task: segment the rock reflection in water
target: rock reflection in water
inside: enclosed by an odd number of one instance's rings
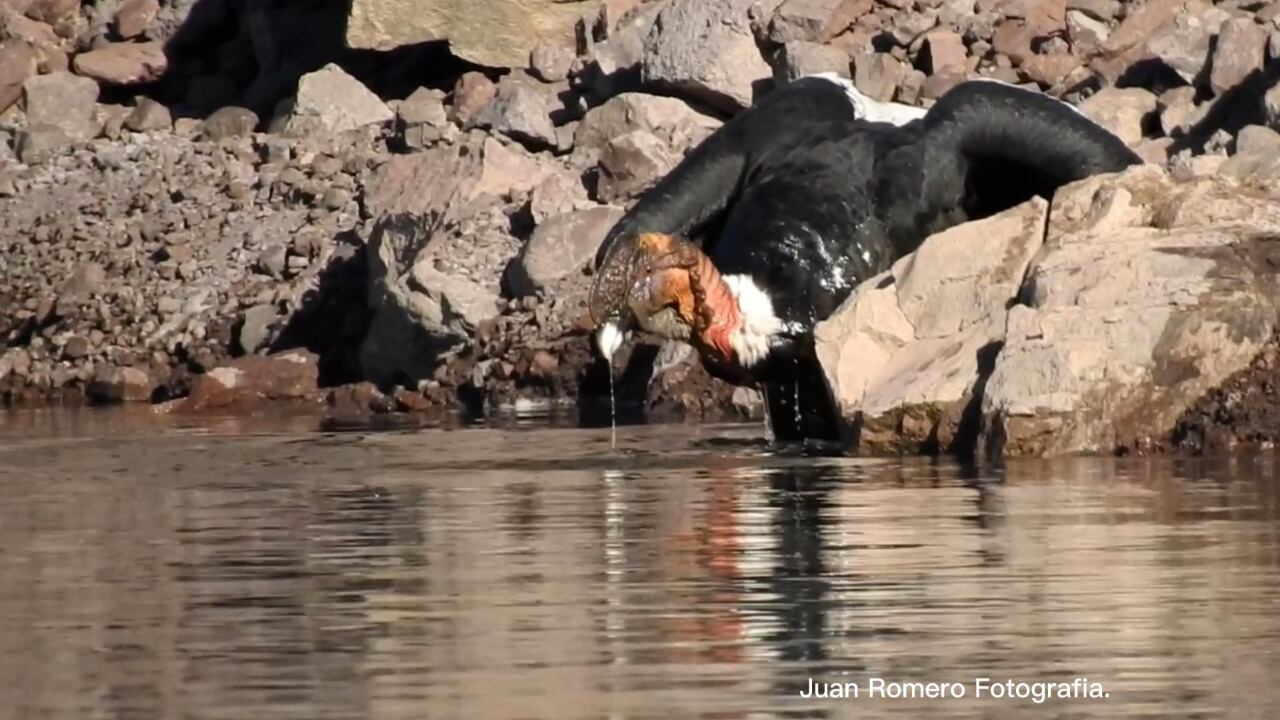
[[[1274,716],[1280,633],[1280,514],[1274,456],[1241,456],[1219,461],[1087,459],[1012,465],[1001,473],[970,471],[947,463],[775,457],[754,443],[711,442],[715,435],[742,436],[743,429],[628,428],[614,453],[604,430],[427,432],[225,437],[216,434],[11,441],[0,447],[0,476],[10,493],[0,509],[0,695],[16,717],[364,718],[643,717],[874,717],[896,712],[1020,718],[1037,709],[1030,701],[800,700],[810,678],[864,683],[868,677],[969,682],[976,676],[1046,682],[1084,675],[1107,684],[1108,701],[1055,701],[1042,710],[1061,716]]]

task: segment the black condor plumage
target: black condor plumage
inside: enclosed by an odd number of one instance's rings
[[[898,124],[868,120],[855,92],[829,78],[804,78],[779,89],[720,128],[641,198],[609,234],[599,251],[591,304],[603,352],[612,352],[631,323],[696,345],[711,371],[733,381],[764,385],[774,435],[779,439],[830,438],[836,433],[835,414],[812,348],[812,325],[830,315],[860,281],[884,270],[934,232],[1006,209],[1037,195],[1048,197],[1062,184],[1141,162],[1123,142],[1064,103],[1038,93],[990,81],[963,82],[938,100],[923,117]]]

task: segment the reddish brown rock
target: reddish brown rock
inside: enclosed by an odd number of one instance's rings
[[[1131,11],[1109,36],[1104,46],[1105,51],[1113,54],[1121,52],[1148,39],[1159,27],[1176,17],[1186,3],[1186,0],[1152,0]]]
[[[37,60],[35,50],[27,43],[20,41],[13,41],[0,46],[0,113],[2,113],[21,98],[23,83],[37,72]]]
[[[457,123],[465,125],[470,122],[474,115],[493,100],[497,94],[497,86],[484,75],[478,72],[467,72],[460,77],[454,87],[453,92],[451,112],[452,117]]]
[[[637,196],[672,169],[679,160],[661,139],[646,131],[637,130],[613,139],[602,152],[600,160],[600,175],[597,197],[600,201],[609,203]]]
[[[992,44],[995,51],[1009,58],[1016,64],[1020,64],[1033,54],[1032,43],[1035,38],[1035,31],[1023,21],[1015,20],[1006,20],[997,27],[992,39]]]
[[[119,85],[139,84],[154,81],[164,73],[168,62],[161,43],[154,42],[140,43],[115,43],[76,56],[72,64],[76,73],[106,84]]]
[[[927,33],[924,37],[923,51],[926,59],[925,71],[929,73],[952,72],[964,72],[966,68],[966,50],[963,40],[960,35],[952,31],[940,29]]]
[[[297,401],[318,400],[318,358],[313,354],[303,351],[292,350],[269,356],[250,355],[239,358],[196,377],[192,384],[190,395],[173,408],[177,412],[203,412],[223,410],[247,411],[264,401],[292,400]]]
[[[1065,53],[1048,55],[1033,55],[1025,59],[1020,68],[1027,77],[1045,87],[1052,87],[1061,83],[1073,72],[1083,64],[1077,56]]]
[[[769,24],[769,38],[775,42],[804,41],[824,44],[850,26],[857,18],[870,10],[872,6],[871,0],[784,0],[776,9]]]

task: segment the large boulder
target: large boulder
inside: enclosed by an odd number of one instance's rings
[[[814,329],[817,353],[843,419],[862,451],[917,452],[934,448],[949,449],[964,431],[965,409],[974,402],[974,389],[1003,337],[1008,304],[1017,296],[1025,272],[1043,239],[1048,203],[1037,198],[1002,214],[952,228],[929,238],[916,252],[899,260],[892,269],[863,283],[833,315]]]
[[[735,112],[750,106],[756,96],[767,89],[771,82],[772,70],[757,48],[747,13],[757,0],[725,0],[721,3],[702,0],[671,0],[658,15],[646,41],[642,72],[643,81],[661,86],[726,112]]]
[[[1280,193],[1269,173],[1249,188],[1223,175],[1203,175],[1179,184],[1156,166],[1141,166],[1118,176],[1093,177],[1059,190],[1054,202],[1046,242],[1020,293],[1024,304],[1011,308],[1005,342],[983,395],[984,447],[994,455],[1037,455],[1110,451],[1166,441],[1177,421],[1197,399],[1252,362],[1276,327],[1280,218]]]
[[[448,40],[450,49],[454,55],[477,64],[493,67],[524,67],[533,48],[543,41],[573,48],[575,37],[575,23],[596,6],[595,0],[435,0],[431,2],[412,2],[405,0],[352,0],[348,19],[346,36],[349,47],[382,50],[436,40]]]

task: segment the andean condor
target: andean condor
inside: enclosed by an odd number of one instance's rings
[[[954,87],[925,112],[908,106],[873,102],[835,75],[797,79],[720,127],[642,197],[609,233],[598,252],[590,305],[601,351],[611,357],[634,324],[661,337],[687,341],[697,348],[710,372],[733,382],[763,386],[773,435],[779,440],[834,439],[838,432],[835,410],[814,353],[812,328],[832,313],[858,283],[886,269],[934,232],[1007,209],[1036,195],[1048,198],[1060,185],[1142,162],[1122,141],[1063,102],[1032,91],[991,81],[969,81]]]

